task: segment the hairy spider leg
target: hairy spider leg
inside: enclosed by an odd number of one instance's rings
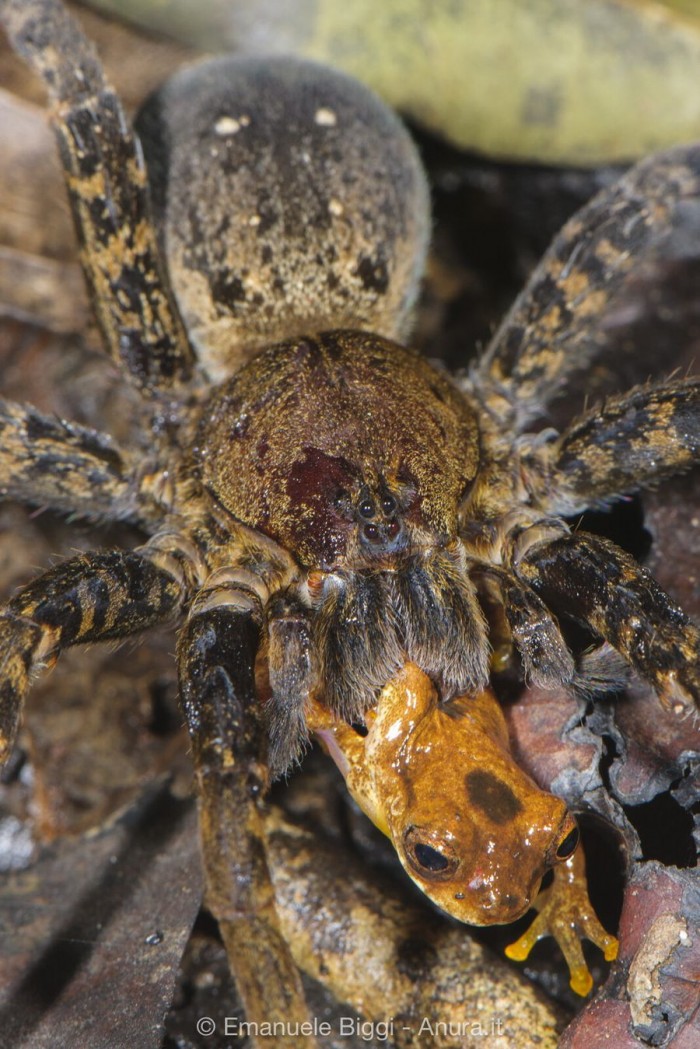
[[[75,21],[58,0],[2,0],[0,17],[12,44],[44,82],[52,102],[52,118],[81,249],[81,261],[97,307],[97,318],[110,354],[146,396],[177,393],[191,377],[193,357],[180,317],[169,293],[152,224],[145,169],[138,140],[134,136],[117,95],[105,80],[96,52]]]
[[[639,387],[623,395],[609,398],[601,406],[582,415],[557,438],[546,444],[536,442],[531,453],[523,457],[523,468],[528,476],[528,486],[545,512],[567,516],[581,512],[588,507],[603,507],[616,497],[649,487],[691,468],[700,461],[700,379],[695,378]]]
[[[544,603],[533,590],[504,568],[475,561],[470,567],[472,577],[496,592],[514,644],[520,655],[526,677],[535,684],[545,687],[554,687],[574,680],[576,667],[574,659],[562,635],[556,620]]]
[[[267,608],[268,628],[268,670],[271,695],[267,705],[267,719],[269,727],[269,746],[268,759],[271,775],[275,776],[284,773],[292,763],[300,759],[309,742],[309,731],[307,725],[307,710],[316,681],[311,652],[311,616],[301,603],[289,594],[279,594],[270,601]]]
[[[284,1019],[297,1024],[310,1020],[300,977],[279,927],[265,847],[260,805],[269,779],[264,759],[267,730],[256,694],[254,667],[260,634],[261,606],[249,591],[224,587],[200,592],[178,642],[178,658],[181,700],[192,742],[200,812],[200,825],[207,889],[207,903],[218,922],[248,1018]],[[280,1038],[279,1045],[311,1046],[315,1044],[301,1035],[295,1039]]]
[[[603,190],[569,220],[555,238],[470,376],[492,416],[502,425],[522,433],[543,408],[567,389],[573,376],[583,374],[611,348],[611,333],[606,323],[611,304],[621,300],[632,279],[655,257],[665,239],[672,238],[676,227],[688,222],[688,209],[700,201],[700,145],[677,147],[638,165],[615,184]],[[634,339],[626,352],[635,353]]]
[[[147,527],[152,519],[157,521],[158,511],[154,505],[149,508],[147,496],[139,484],[136,463],[109,435],[75,423],[42,413],[32,405],[22,405],[0,398],[0,497],[51,510],[95,519],[124,520]]]
[[[566,534],[531,546],[513,567],[517,575],[531,586],[555,612],[576,616],[619,651],[633,668],[653,684],[664,704],[678,713],[694,711],[700,703],[700,631],[654,580],[632,557],[608,540],[583,532]]]
[[[72,558],[49,570],[19,590],[0,615],[0,764],[8,758],[16,735],[23,703],[33,672],[46,662],[54,660],[62,648],[75,644],[121,638],[140,632],[170,617],[185,597],[183,577],[176,559],[172,558],[170,568],[166,567],[168,559],[159,549],[151,553],[145,547],[133,552],[89,553]]]

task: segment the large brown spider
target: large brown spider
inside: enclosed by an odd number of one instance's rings
[[[314,703],[348,725],[369,719],[381,691],[409,665],[431,680],[443,701],[484,693],[495,643],[512,642],[531,681],[595,691],[617,684],[610,646],[655,687],[663,702],[678,712],[694,710],[700,698],[700,634],[634,559],[606,540],[570,528],[563,519],[688,468],[698,456],[700,382],[688,378],[646,386],[589,411],[559,434],[536,426],[548,403],[607,348],[585,326],[679,203],[700,165],[698,149],[682,148],[640,166],[578,214],[559,236],[477,366],[456,382],[392,340],[406,335],[427,236],[425,185],[407,136],[385,110],[348,79],[297,63],[216,61],[179,74],[146,108],[138,125],[148,156],[148,179],[138,144],[90,46],[57,0],[5,0],[0,11],[13,45],[45,79],[94,305],[109,353],[144,397],[149,428],[132,449],[119,448],[109,437],[13,403],[1,403],[0,487],[7,498],[89,516],[133,521],[151,536],[138,550],[77,556],[46,572],[16,594],[0,617],[0,722],[2,758],[10,752],[32,672],[70,644],[125,637],[177,615],[183,620],[178,646],[181,697],[196,766],[209,897],[250,1015],[305,1018],[300,980],[278,931],[257,807],[271,773],[283,772],[303,749]],[[502,922],[522,914],[545,868],[566,859],[575,845],[571,818],[560,803],[537,842],[538,859],[521,892],[495,902],[490,886],[465,882],[458,897]],[[428,885],[457,870],[438,839],[411,825],[397,844]],[[576,659],[563,638],[556,616],[563,613],[580,621],[607,645]],[[513,805],[491,774],[479,802]]]

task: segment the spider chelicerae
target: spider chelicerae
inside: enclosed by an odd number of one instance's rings
[[[59,564],[16,593],[0,617],[0,726],[3,757],[11,750],[31,673],[71,644],[126,637],[177,615],[183,623],[177,647],[182,707],[191,737],[199,793],[209,897],[251,1015],[306,1016],[299,979],[278,930],[257,806],[271,775],[283,772],[304,749],[312,700],[350,724],[364,721],[385,684],[410,662],[431,679],[444,702],[484,690],[496,641],[512,644],[530,681],[596,691],[618,682],[611,649],[654,685],[662,702],[679,713],[695,709],[700,695],[699,631],[633,559],[609,541],[568,527],[565,519],[686,469],[697,459],[700,382],[687,378],[641,387],[585,413],[559,434],[540,426],[547,405],[607,349],[587,325],[686,197],[697,192],[700,150],[687,146],[640,165],[568,222],[473,371],[455,381],[394,340],[406,337],[427,240],[427,194],[419,163],[404,130],[369,94],[344,77],[302,63],[219,60],[182,72],[149,102],[137,123],[148,165],[89,44],[57,0],[5,0],[1,16],[14,46],[45,79],[94,306],[109,354],[143,396],[149,428],[129,449],[104,435],[10,402],[1,404],[0,488],[7,498],[87,516],[132,521],[151,537],[137,550],[82,555]],[[557,615],[573,616],[605,644],[576,659],[561,633]],[[411,831],[410,846],[427,879],[440,872],[440,851]],[[563,820],[551,830],[551,863],[569,854],[571,823]]]

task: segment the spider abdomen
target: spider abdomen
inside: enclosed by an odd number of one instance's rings
[[[146,156],[152,194],[162,231],[174,293],[203,368],[216,380],[224,379],[261,347],[282,339],[331,326],[364,327],[398,339],[406,335],[423,265],[430,227],[428,192],[420,160],[411,139],[395,115],[364,86],[337,71],[291,58],[246,58],[227,56],[204,62],[179,72],[149,101],[136,124]]]

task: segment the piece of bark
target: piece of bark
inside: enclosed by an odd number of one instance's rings
[[[681,870],[650,862],[637,865],[629,879],[619,930],[620,953],[610,978],[591,1005],[573,1021],[562,1038],[559,1049],[593,1049],[605,1043],[624,1049],[642,1044],[674,1049],[693,1049],[700,1044],[700,994],[698,980],[700,965],[700,878],[697,869]]]

